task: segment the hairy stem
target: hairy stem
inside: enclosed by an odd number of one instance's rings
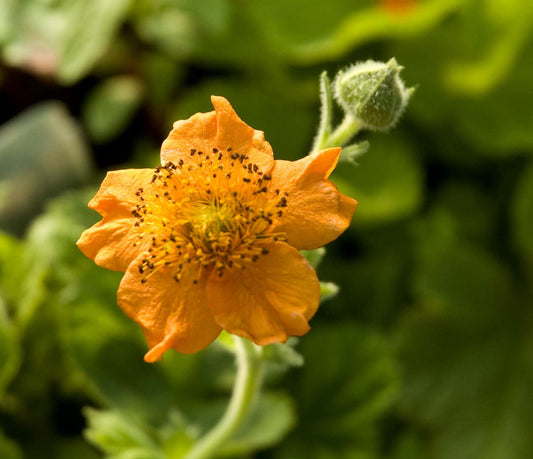
[[[223,416],[216,425],[199,440],[186,455],[184,459],[206,459],[213,458],[222,445],[236,432],[251,409],[255,396],[259,390],[263,373],[264,361],[262,357],[262,349],[257,347],[247,339],[234,336],[236,348],[236,360],[238,369],[231,399]]]

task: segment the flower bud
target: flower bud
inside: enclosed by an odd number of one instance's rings
[[[338,73],[333,85],[336,99],[346,113],[360,121],[364,128],[381,130],[392,127],[398,120],[405,108],[414,88],[406,88],[399,75],[403,67],[399,66],[394,58],[386,63],[369,60],[365,62],[356,64]]]

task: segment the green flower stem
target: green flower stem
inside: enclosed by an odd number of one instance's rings
[[[354,136],[359,132],[362,127],[361,122],[350,115],[348,113],[342,122],[335,129],[325,140],[319,147],[319,149],[323,149],[332,147],[343,146]]]
[[[186,455],[184,459],[206,459],[213,458],[222,445],[235,433],[251,409],[255,397],[260,387],[263,374],[264,362],[262,350],[247,339],[234,336],[236,349],[237,373],[232,396],[225,413],[218,423],[198,441]]]

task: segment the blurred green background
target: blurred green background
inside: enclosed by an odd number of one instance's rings
[[[246,123],[265,132],[278,158],[296,159],[308,153],[318,121],[318,76],[324,68],[332,76],[341,68],[359,60],[398,58],[406,84],[419,86],[400,124],[389,132],[362,135],[371,145],[357,167],[343,163],[333,177],[339,188],[359,201],[352,227],[330,247],[318,270],[321,280],[338,283],[340,294],[324,303],[311,323],[312,331],[292,347],[272,348],[265,393],[245,426],[220,453],[224,457],[292,459],[529,459],[533,453],[533,3],[515,0],[0,0],[0,458],[88,458],[144,459],[177,457],[219,416],[230,391],[234,370],[232,356],[218,344],[196,355],[184,356],[169,352],[162,363],[144,364],[145,345],[139,329],[116,307],[116,291],[121,274],[99,269],[74,247],[80,232],[99,218],[85,206],[108,169],[156,166],[160,145],[174,121],[210,109],[210,94],[226,96]]]

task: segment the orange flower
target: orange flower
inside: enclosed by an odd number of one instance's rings
[[[304,335],[309,329],[308,321],[318,309],[320,286],[315,272],[298,250],[318,248],[336,238],[347,228],[357,202],[341,194],[328,179],[338,160],[341,148],[332,148],[294,162],[273,159],[273,153],[262,132],[253,129],[241,121],[226,99],[212,96],[215,112],[196,114],[187,120],[177,121],[161,149],[162,166],[155,169],[132,169],[109,172],[89,207],[98,211],[104,218],[83,233],[77,244],[82,252],[102,267],[125,272],[118,291],[118,303],[125,312],[141,326],[150,349],[144,359],[149,362],[161,359],[163,353],[171,348],[183,353],[195,352],[209,345],[223,330],[248,338],[260,345],[284,341],[291,335]]]

